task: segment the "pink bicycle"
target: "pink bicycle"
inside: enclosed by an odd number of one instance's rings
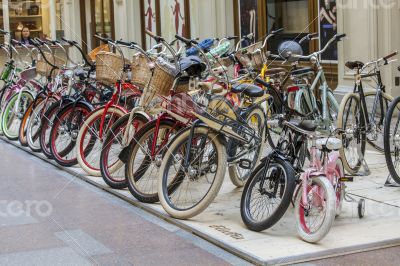
[[[342,147],[341,140],[335,137],[321,138],[315,133],[306,132],[299,128],[294,129],[308,135],[312,144],[310,149],[311,157],[311,161],[309,167],[302,173],[299,181],[300,183],[295,199],[295,207],[296,225],[299,236],[306,242],[314,243],[319,241],[326,236],[330,229],[336,216],[340,214],[345,193],[344,176],[343,164],[338,151]]]

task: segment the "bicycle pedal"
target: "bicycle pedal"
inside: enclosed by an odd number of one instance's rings
[[[353,182],[354,181],[354,177],[346,176],[347,177],[343,177],[338,180],[341,182]]]
[[[247,159],[240,159],[239,164],[238,164],[240,168],[242,168],[248,170],[252,168],[252,161],[251,161]]]

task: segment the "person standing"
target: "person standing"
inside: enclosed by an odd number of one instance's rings
[[[33,45],[33,42],[30,36],[30,31],[28,27],[24,26],[21,31],[21,43],[25,45]]]

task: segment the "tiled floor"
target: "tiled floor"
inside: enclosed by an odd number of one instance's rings
[[[195,265],[227,265],[231,264],[246,265],[246,262],[215,246],[141,210],[109,194],[82,181],[31,155],[0,140],[0,152],[2,160],[0,162],[0,179],[2,184],[0,188],[0,265],[144,265],[187,265],[188,260]]]

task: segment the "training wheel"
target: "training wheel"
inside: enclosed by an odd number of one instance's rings
[[[364,217],[365,213],[365,201],[364,199],[360,199],[358,203],[358,215],[360,219]]]

